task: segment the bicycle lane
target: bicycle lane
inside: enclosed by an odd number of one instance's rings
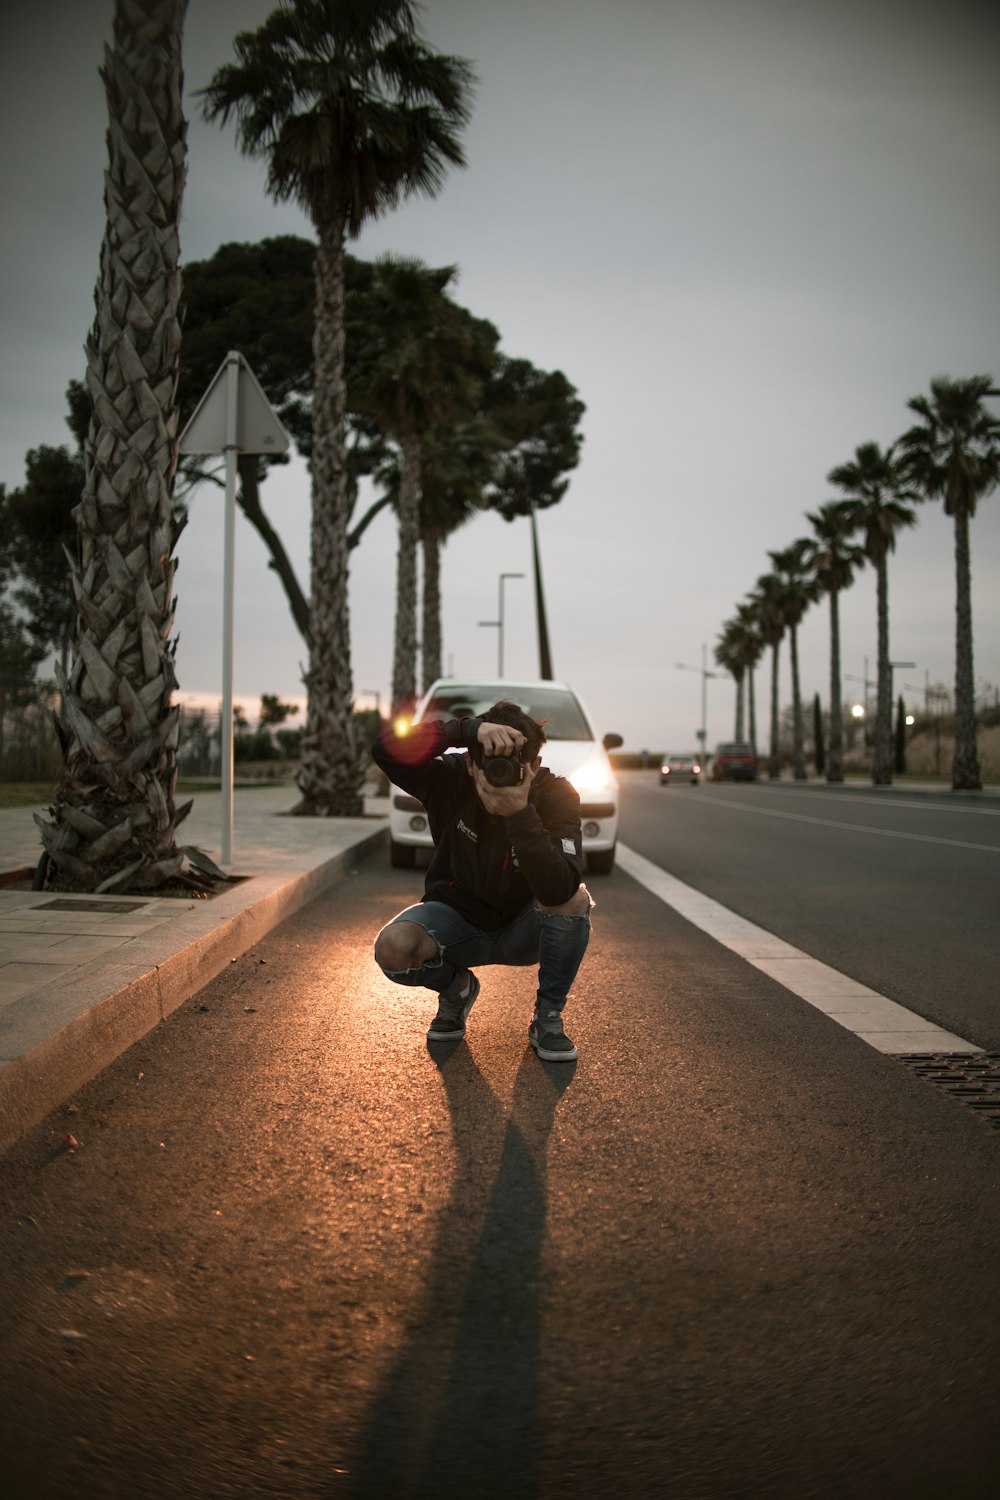
[[[420,887],[372,858],[360,873],[283,924],[75,1098],[73,1158],[54,1150],[67,1119],[52,1116],[0,1161],[3,1231],[22,1252],[4,1258],[0,1366],[9,1397],[0,1415],[0,1450],[19,1465],[44,1464],[58,1495],[98,1470],[101,1495],[205,1493],[304,1495],[489,1495],[710,1494],[899,1495],[946,1492],[955,1472],[984,1479],[1000,1458],[994,1394],[998,1139],[978,1120],[705,935],[623,872],[595,882],[595,936],[566,1018],[581,1055],[576,1066],[540,1065],[525,1042],[533,974],[486,970],[466,1041],[431,1057],[424,1043],[429,997],[391,987],[371,965],[371,934]],[[51,1352],[59,1325],[81,1336],[60,1359]],[[108,1284],[135,1292],[107,1317]],[[90,1278],[62,1292],[68,1267]]]

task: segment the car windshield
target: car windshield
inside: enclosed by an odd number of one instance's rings
[[[532,718],[538,721],[545,721],[545,732],[547,740],[590,741],[594,737],[575,695],[568,690],[543,687],[527,688],[512,684],[507,696]],[[422,714],[425,720],[456,718],[481,715],[498,701],[497,688],[471,684],[449,685],[439,688]]]

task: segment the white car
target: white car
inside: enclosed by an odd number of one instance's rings
[[[517,682],[506,680],[468,682],[444,677],[434,682],[417,706],[413,721],[479,716],[500,699],[511,699],[533,718],[550,721],[545,725],[546,741],[542,749],[542,764],[555,774],[567,777],[580,793],[583,848],[589,873],[609,873],[614,866],[618,821],[618,786],[606,752],[622,744],[621,736],[609,734],[599,741],[590,716],[579,697],[566,685],[553,681]],[[407,793],[393,786],[390,801],[390,861],[394,867],[413,867],[417,849],[433,847],[427,819],[422,803]]]

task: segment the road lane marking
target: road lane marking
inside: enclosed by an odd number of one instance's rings
[[[903,794],[889,793],[879,796],[876,788],[871,795],[860,795],[832,790],[826,791],[801,789],[796,786],[780,791],[779,795],[784,796],[793,791],[795,796],[817,798],[835,799],[837,803],[849,802],[886,807],[897,807],[931,813],[940,812],[951,814],[1000,817],[1000,809],[972,803],[965,805],[938,802],[905,800]],[[762,782],[761,789],[771,791],[776,789]]]
[[[793,813],[770,808],[765,808],[730,800],[716,801],[709,798],[697,804],[718,808],[735,809],[763,816],[779,818],[847,831],[853,831],[880,836],[974,850],[1000,855],[1000,847],[979,843],[886,829]]]
[[[978,793],[958,793],[952,794],[970,799],[963,803],[932,801],[930,797],[911,801],[902,793],[873,787],[870,794],[861,794],[839,789],[844,784],[836,783],[823,790],[798,783],[780,782],[776,784],[765,780],[760,780],[755,784],[759,792],[775,793],[782,798],[791,795],[841,803],[848,802],[885,807],[902,808],[933,813],[940,812],[970,816],[1000,817],[1000,808],[987,806],[973,800]],[[629,786],[637,786],[640,792],[659,793],[658,784],[637,781]],[[992,786],[986,794],[995,797],[997,789]],[[943,787],[939,795],[944,796],[949,794]]]
[[[668,873],[627,846],[619,843],[616,862],[628,875],[702,931],[880,1052],[895,1055],[919,1053],[979,1053],[984,1049],[940,1027],[876,991],[825,964],[752,923]]]

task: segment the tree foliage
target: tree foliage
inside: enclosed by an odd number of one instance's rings
[[[76,619],[68,578],[68,558],[76,544],[76,529],[72,513],[84,490],[83,458],[66,447],[39,446],[25,455],[25,484],[9,492],[0,503],[0,524],[4,538],[5,562],[12,575],[11,596],[24,613],[26,629],[42,657],[54,650],[65,667]]]
[[[940,499],[954,524],[956,624],[955,675],[955,747],[952,781],[955,790],[975,790],[981,786],[978,756],[974,688],[970,544],[969,525],[980,499],[1000,483],[1000,422],[984,405],[984,397],[997,394],[992,376],[982,375],[955,381],[940,376],[932,380],[930,396],[913,397],[907,405],[921,420],[900,438],[903,467],[919,493],[929,499]]]
[[[236,61],[218,70],[203,93],[206,116],[225,122],[233,117],[241,151],[266,163],[268,193],[278,201],[295,201],[307,212],[317,234],[311,469],[313,490],[309,608],[308,714],[299,778],[302,800],[297,811],[312,814],[358,814],[363,808],[354,742],[347,573],[349,508],[345,450],[345,240],[411,194],[436,195],[449,167],[464,164],[460,135],[470,111],[472,72],[464,61],[435,53],[420,40],[410,0],[298,0],[273,12],[256,32],[243,32],[235,38]]]

